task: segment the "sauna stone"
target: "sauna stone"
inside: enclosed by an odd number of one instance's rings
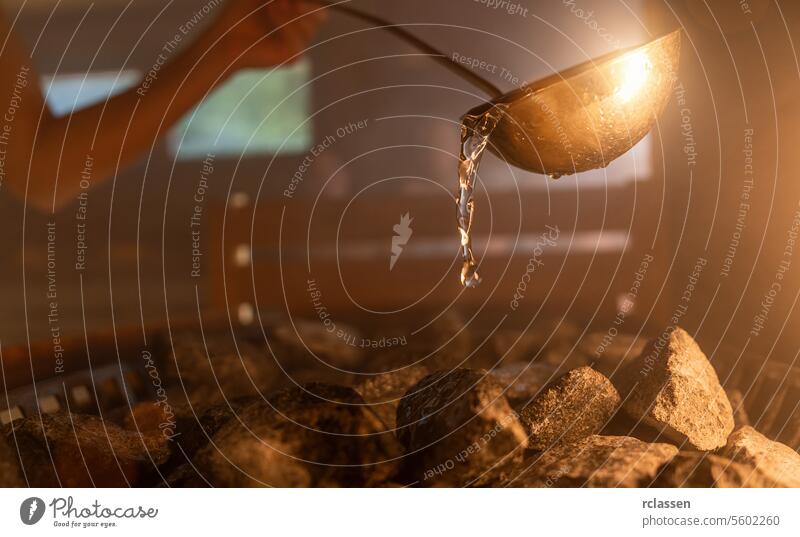
[[[701,450],[711,450],[724,446],[734,426],[732,408],[713,368],[693,338],[681,328],[675,328],[650,341],[640,356],[629,363],[619,377],[614,377],[625,400],[624,408],[632,417],[656,428],[677,443],[687,442],[690,447]]]
[[[65,413],[60,413],[37,418],[29,418],[15,422],[12,429],[6,432],[6,440],[15,438],[18,444],[25,474],[31,486],[38,487],[64,486],[69,487],[114,487],[135,485],[146,476],[155,471],[156,466],[166,461],[169,456],[169,447],[160,439],[127,431],[98,417]]]
[[[316,363],[311,366],[289,371],[287,371],[285,381],[281,383],[278,389],[283,389],[313,383],[321,383],[333,385],[347,386],[351,386],[359,380],[359,375],[352,374],[344,371],[333,369],[320,363]]]
[[[491,342],[494,350],[499,359],[505,364],[521,361],[529,361],[533,360],[553,362],[557,356],[565,356],[578,338],[580,333],[578,327],[566,320],[548,320],[536,322],[528,328],[523,330],[511,329],[499,329],[492,335]]]
[[[592,435],[572,445],[562,445],[527,460],[522,464],[508,486],[523,487],[637,487],[647,486],[656,476],[660,468],[674,457],[678,452],[677,447],[664,443],[647,443],[631,437]]]
[[[492,480],[508,465],[521,461],[527,442],[526,435],[517,415],[511,408],[504,396],[502,386],[485,372],[468,369],[459,369],[431,374],[409,389],[401,401],[397,413],[397,436],[407,451],[406,462],[416,483],[423,486],[451,486],[480,485]]]
[[[135,404],[132,409],[125,409],[127,410],[122,421],[122,427],[127,430],[142,433],[140,434],[159,436],[166,439],[176,433],[176,417],[173,409],[160,403],[147,401]]]
[[[558,370],[547,364],[539,363],[514,362],[491,370],[491,375],[503,388],[504,394],[514,410],[520,410],[534,399],[542,390],[548,384],[555,380],[558,376]]]
[[[209,484],[190,463],[186,463],[170,470],[168,474],[156,486],[163,488],[165,487],[174,488],[207,488]]]
[[[173,450],[173,456],[170,466],[187,462],[186,457],[191,458],[198,450],[207,445],[210,439],[226,424],[237,417],[245,407],[264,401],[260,395],[235,399],[206,408],[193,408],[186,405],[176,408],[177,435],[173,440],[179,448]]]
[[[617,411],[602,430],[599,434],[613,436],[627,436],[636,438],[645,442],[652,443],[664,442],[669,443],[674,443],[671,437],[667,437],[661,430],[647,424],[640,420],[635,419],[625,412],[621,411]]]
[[[593,332],[582,339],[579,346],[580,350],[589,357],[594,368],[607,376],[613,375],[626,363],[638,357],[642,353],[648,341],[632,334],[621,333]]]
[[[370,376],[357,384],[355,388],[390,431],[396,429],[396,415],[400,400],[404,396],[408,389],[431,372],[424,366],[409,366],[394,371]]]
[[[348,487],[375,486],[390,480],[395,472],[402,453],[396,440],[353,389],[321,384],[312,384],[302,388],[297,387],[280,391],[269,399],[246,406],[234,420],[230,420],[216,432],[211,442],[196,454],[193,461],[203,477],[216,487],[245,487],[264,486],[287,487]]]
[[[14,443],[13,437],[7,439],[3,434],[0,438],[0,488],[25,487],[25,482],[19,468],[19,461]]]
[[[273,335],[278,341],[300,353],[309,353],[319,361],[321,366],[349,369],[358,367],[363,358],[363,350],[360,344],[362,337],[361,333],[355,328],[340,322],[325,324],[323,322],[307,320],[296,320],[292,322],[287,321],[274,326]]]
[[[272,393],[284,379],[285,375],[268,350],[243,342],[235,346],[229,341],[204,342],[183,338],[181,342],[176,342],[171,355],[164,365],[164,394],[170,405],[177,406],[184,401],[194,406],[209,407],[235,398]],[[151,373],[151,377],[160,373]]]
[[[784,444],[769,439],[750,426],[745,426],[731,434],[725,447],[720,450],[720,454],[736,462],[757,468],[768,479],[774,482],[778,486],[796,488],[800,487],[800,454]]]
[[[605,376],[589,367],[582,367],[570,371],[553,383],[521,411],[520,418],[529,435],[528,444],[529,449],[543,451],[557,444],[571,444],[601,431],[619,406],[621,399],[616,389]]]
[[[751,488],[774,487],[775,483],[753,466],[737,463],[725,457],[703,452],[691,451],[682,451],[669,462],[660,472],[656,480],[652,483],[652,487],[675,488],[739,488],[746,487]]]

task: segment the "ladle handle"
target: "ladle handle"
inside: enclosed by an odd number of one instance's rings
[[[382,18],[369,14],[348,6],[345,2],[335,3],[324,0],[314,0],[319,4],[362,20],[391,33],[431,56],[454,73],[481,89],[493,98],[497,98],[503,95],[502,91],[494,85],[432,46],[405,30]]]

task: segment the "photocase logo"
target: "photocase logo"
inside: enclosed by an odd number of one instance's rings
[[[407,212],[406,214],[401,216],[399,224],[393,225],[393,230],[395,234],[392,238],[391,253],[389,268],[391,272],[403,251],[403,247],[408,243],[413,231],[410,225],[413,220]]]
[[[45,511],[45,502],[40,498],[34,496],[23,501],[20,507],[20,517],[23,523],[27,525],[33,525],[40,521]]]

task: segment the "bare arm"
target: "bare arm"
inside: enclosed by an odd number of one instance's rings
[[[309,8],[294,0],[277,0],[267,3],[254,0],[230,0],[214,25],[159,70],[157,77],[140,86],[96,105],[63,117],[55,117],[49,112],[39,87],[39,81],[28,54],[15,37],[8,21],[0,16],[0,103],[15,103],[12,115],[6,114],[0,121],[0,184],[41,210],[52,210],[73,199],[79,187],[88,156],[92,157],[92,185],[113,174],[118,166],[125,167],[150,148],[174,123],[190,110],[212,89],[240,67],[276,65],[300,53],[318,24],[319,17],[305,14]]]

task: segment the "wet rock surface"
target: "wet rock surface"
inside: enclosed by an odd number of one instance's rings
[[[30,485],[36,487],[64,486],[69,487],[114,487],[133,486],[145,480],[155,469],[169,458],[169,447],[163,438],[129,432],[98,417],[75,414],[60,413],[36,418],[29,418],[17,421],[5,431],[5,442],[16,442],[21,456],[21,464]]]
[[[701,450],[711,450],[724,446],[734,426],[732,408],[713,368],[695,341],[683,329],[675,328],[650,341],[640,357],[626,365],[620,376],[613,377],[625,399],[624,408],[632,417],[658,429],[678,443],[686,442],[690,447]]]
[[[724,457],[707,453],[682,451],[675,457],[661,470],[657,479],[653,482],[652,486],[675,488],[681,487],[696,488],[712,488],[773,487],[774,483],[762,473],[752,466],[741,464]]]
[[[750,466],[755,468],[776,486],[789,487],[795,488],[800,487],[800,454],[786,445],[769,439],[750,426],[745,426],[731,434],[725,447],[721,449],[719,453],[735,462]]]
[[[517,415],[511,408],[504,396],[502,387],[484,372],[468,369],[460,369],[453,371],[443,371],[427,376],[411,388],[401,401],[397,413],[397,437],[406,449],[406,463],[415,482],[422,486],[439,485],[460,486],[481,484],[492,479],[508,465],[522,460],[523,451],[527,444],[526,435]]]
[[[526,460],[516,472],[507,485],[515,487],[641,487],[648,486],[663,465],[670,461],[678,452],[677,447],[663,443],[647,443],[631,437],[607,436],[592,435],[573,445],[563,445]]]
[[[213,435],[211,442],[195,455],[193,462],[203,476],[214,486],[241,487],[264,486],[290,487],[325,486],[376,486],[390,479],[396,471],[401,451],[394,438],[356,392],[348,388],[313,383],[305,388],[288,389],[277,393],[266,402],[254,403],[243,408],[235,420],[230,420]]]
[[[542,451],[559,444],[570,444],[600,432],[615,412],[621,401],[619,394],[613,385],[605,376],[589,367],[582,367],[570,371],[546,388],[519,414],[529,436],[528,443],[529,449]]]

